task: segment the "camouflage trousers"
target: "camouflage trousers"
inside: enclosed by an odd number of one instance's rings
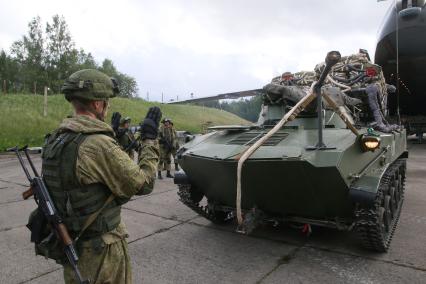
[[[84,278],[89,279],[91,284],[102,284],[106,283],[111,284],[132,284],[132,276],[130,259],[128,251],[127,241],[123,240],[104,246],[100,252],[95,252],[91,247],[83,248],[79,256],[78,266]],[[66,284],[75,283],[80,283],[76,280],[74,271],[70,265],[64,265],[64,279]]]
[[[158,167],[158,171],[166,170],[170,171],[171,169],[171,161],[172,155],[171,151],[168,151],[164,149],[160,148],[160,158]]]

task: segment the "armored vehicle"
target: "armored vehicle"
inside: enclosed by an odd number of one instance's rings
[[[180,200],[190,208],[213,222],[220,223],[237,218],[239,232],[249,233],[260,221],[271,220],[322,226],[358,232],[365,247],[377,251],[387,251],[397,224],[403,200],[407,152],[405,130],[399,126],[388,124],[383,115],[387,94],[395,88],[385,84],[380,66],[371,63],[367,54],[361,50],[359,54],[342,58],[338,52],[328,52],[325,62],[317,65],[314,71],[292,74],[287,72],[261,89],[251,91],[263,96],[263,104],[258,123],[250,126],[218,126],[210,128],[211,132],[197,137],[179,149],[177,156],[183,170],[175,175],[175,182],[179,188]]]

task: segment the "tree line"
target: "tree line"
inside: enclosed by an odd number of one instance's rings
[[[235,114],[240,117],[252,122],[257,122],[260,111],[261,110],[262,100],[261,96],[256,96],[249,99],[245,99],[234,101],[214,101],[199,103],[196,105],[201,105],[207,107],[211,107],[227,111]]]
[[[42,94],[45,86],[49,87],[52,93],[60,93],[60,89],[65,79],[76,71],[89,68],[93,69],[97,69],[112,77],[116,78],[120,87],[120,96],[125,97],[136,97],[138,90],[137,82],[134,78],[126,74],[119,72],[111,60],[107,58],[103,60],[101,64],[98,64],[90,52],[86,52],[81,48],[77,48],[73,40],[64,17],[58,15],[54,15],[51,22],[46,22],[44,27],[40,17],[35,17],[29,22],[27,34],[23,35],[21,39],[14,42],[10,48],[9,53],[2,49],[0,53],[0,82],[1,86],[0,90],[4,93],[33,93]]]

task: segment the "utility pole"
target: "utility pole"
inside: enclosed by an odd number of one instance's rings
[[[164,103],[164,96],[162,91],[162,103]]]
[[[147,101],[149,101],[149,92],[147,92],[146,97]]]
[[[179,101],[179,96],[177,94],[176,101]]]

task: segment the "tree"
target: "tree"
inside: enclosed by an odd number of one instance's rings
[[[84,50],[83,49],[79,49],[81,50],[78,53],[78,59],[77,64],[78,64],[80,69],[97,69],[99,68],[94,58],[90,52],[86,54]]]
[[[64,18],[58,15],[54,15],[52,19],[52,23],[46,22],[46,43],[47,55],[46,66],[49,76],[52,90],[59,92],[60,87],[65,79],[79,68],[78,63],[78,56],[79,52],[75,49],[75,45],[73,41],[66,22]]]
[[[11,49],[12,54],[14,55],[17,61],[21,66],[21,82],[17,82],[22,84],[22,91],[35,91],[37,82],[43,84],[47,81],[44,65],[45,60],[44,41],[41,21],[40,17],[35,17],[28,25],[29,29],[28,34],[24,35],[22,39],[13,43]]]
[[[102,66],[98,69],[102,72],[103,72],[108,75],[117,79],[119,85],[120,91],[119,97],[125,97],[129,98],[136,97],[138,92],[138,89],[136,80],[132,77],[128,75],[118,72],[115,66],[112,61],[113,60],[107,59],[104,59],[103,63],[102,61]]]
[[[97,69],[118,80],[121,90],[120,96],[125,97],[135,97],[138,91],[136,80],[132,77],[118,71],[111,59],[105,59],[100,67],[96,62],[92,54],[76,48],[64,17],[58,15],[54,15],[51,23],[46,23],[45,33],[43,33],[43,28],[40,17],[33,18],[28,25],[29,29],[28,33],[21,38],[23,39],[13,42],[11,49],[11,56],[7,55],[5,51],[0,52],[0,73],[1,85],[5,79],[8,83],[8,89],[12,88],[16,92],[43,92],[43,86],[49,86],[54,93],[59,93],[64,80],[77,70],[84,69]]]
[[[3,49],[0,53],[0,86],[1,91],[11,92],[13,85],[12,81],[13,82],[17,82],[19,77],[19,65],[17,61],[6,54],[6,53]]]
[[[260,96],[254,96],[253,98],[229,102],[227,101],[218,102],[220,101],[214,101],[199,103],[198,104],[203,106],[216,108],[224,110],[235,114],[249,121],[254,122],[258,121],[258,117],[262,103],[262,100]]]
[[[119,73],[117,77],[118,82],[119,84],[120,92],[120,96],[125,97],[132,98],[137,96],[138,92],[138,88],[136,80],[132,77],[122,73]]]
[[[1,91],[6,92],[7,92],[7,83],[6,83],[8,80],[8,57],[4,50],[3,49],[0,53],[0,81]]]
[[[106,58],[102,63],[102,66],[98,69],[102,72],[112,77],[113,77],[117,76],[118,72],[112,61],[112,60]]]

